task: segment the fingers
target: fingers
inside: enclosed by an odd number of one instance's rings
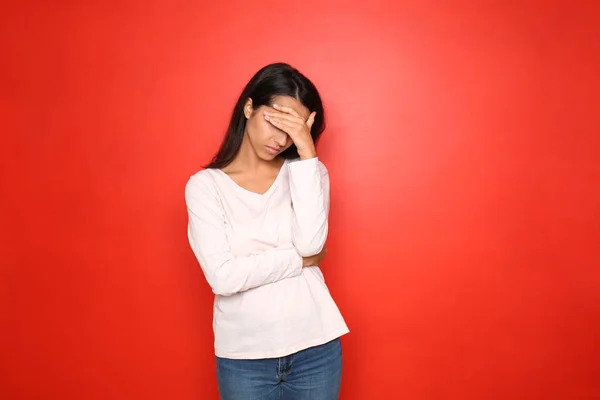
[[[279,111],[293,115],[297,117],[302,118],[294,109],[286,106],[281,106],[277,104],[273,104],[273,108],[274,108]]]
[[[295,141],[300,140],[306,136],[310,137],[312,126],[315,120],[316,112],[312,112],[306,121],[294,110],[292,108],[278,105],[274,105],[272,106],[278,110],[272,111],[264,110],[264,118],[274,126],[291,136],[297,146],[300,144]]]
[[[284,120],[299,124],[304,124],[305,122],[303,118],[280,112],[276,111],[264,111],[264,115],[267,116]]]
[[[304,267],[309,266],[317,266],[321,264],[321,263],[324,259],[328,251],[327,248],[324,247],[320,253],[309,257],[303,257],[303,265]]]
[[[309,117],[305,122],[304,119],[297,111],[296,112],[293,108],[285,106],[281,106],[277,104],[273,104],[273,108],[286,114],[293,116],[300,119],[302,123],[306,123],[309,128],[312,128],[312,126],[314,122],[316,114],[316,112],[312,112]]]
[[[277,128],[289,134],[293,132],[294,124],[286,120],[283,120],[278,118],[272,117],[269,115],[265,115],[265,119]]]
[[[319,262],[322,262],[326,257],[327,253],[327,249],[325,248],[320,252],[322,253],[318,254]]]

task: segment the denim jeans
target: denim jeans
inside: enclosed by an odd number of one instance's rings
[[[217,357],[217,377],[219,393],[222,400],[337,400],[339,392],[342,374],[342,354],[340,338],[326,344],[306,349],[291,355],[279,358],[251,360],[238,360],[221,358]]]

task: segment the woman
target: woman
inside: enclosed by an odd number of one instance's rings
[[[190,244],[215,295],[213,323],[219,392],[222,400],[316,399],[331,400],[338,398],[342,367],[340,338],[348,329],[325,284],[319,265],[326,253],[325,244],[328,232],[329,180],[327,169],[317,157],[316,143],[325,126],[323,106],[317,89],[305,76],[287,64],[278,63],[263,67],[247,84],[235,106],[225,138],[217,154],[207,168],[192,176],[186,186],[186,200],[189,217],[188,233]]]

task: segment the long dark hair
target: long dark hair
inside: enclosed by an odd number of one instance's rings
[[[285,63],[275,63],[266,66],[259,70],[251,79],[243,90],[234,108],[226,134],[218,152],[206,168],[215,168],[220,169],[225,167],[231,163],[240,149],[244,136],[246,124],[246,118],[243,111],[246,101],[251,97],[253,109],[256,109],[264,105],[271,105],[276,96],[288,96],[293,97],[299,101],[312,112],[316,111],[315,119],[311,129],[311,135],[316,146],[320,136],[325,128],[325,120],[323,104],[319,94],[314,84],[296,69]],[[299,157],[296,146],[292,145],[281,154],[284,158],[290,159]]]

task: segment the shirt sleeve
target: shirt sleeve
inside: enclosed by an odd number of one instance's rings
[[[195,176],[188,181],[185,191],[185,196],[188,214],[188,238],[192,249],[199,262],[207,281],[216,295],[228,296],[260,286],[302,274],[303,260],[293,245],[278,247],[261,253],[244,256],[233,256],[225,228],[226,221],[219,198],[213,183]]]
[[[292,241],[299,254],[304,257],[308,257],[320,253],[324,246],[328,235],[329,191],[330,184],[328,171],[324,164],[316,157],[310,159],[289,163],[289,179],[293,210]]]

